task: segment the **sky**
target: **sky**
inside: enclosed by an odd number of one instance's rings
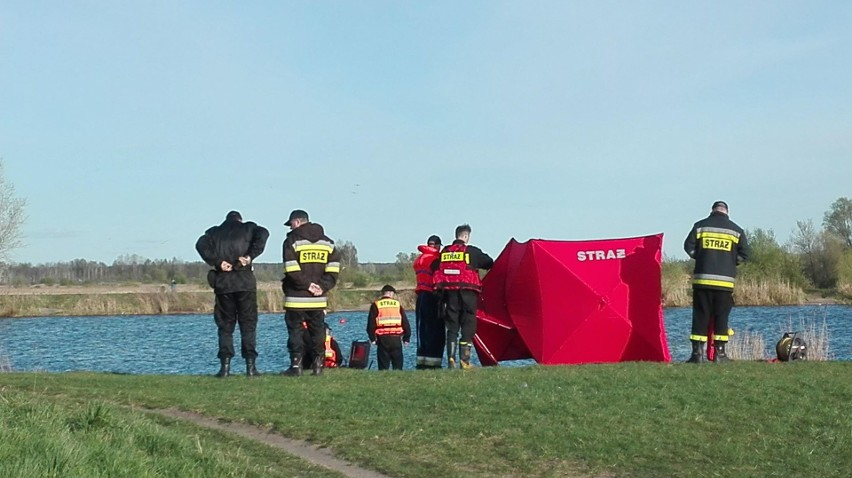
[[[12,262],[36,264],[84,259],[108,263],[128,254],[153,259],[200,260],[193,246],[199,236],[233,209],[272,232],[260,262],[280,262],[289,211],[304,208],[333,240],[354,242],[361,262],[391,262],[437,233],[448,244],[457,224],[470,223],[473,243],[495,258],[510,239],[585,240],[664,233],[664,255],[683,259],[682,243],[694,222],[707,215],[714,200],[727,200],[732,219],[746,229],[769,229],[783,245],[800,219],[819,225],[833,201],[852,194],[852,3],[846,1],[783,2],[459,1],[398,2],[47,1],[0,2],[0,151],[6,180],[27,203],[22,246],[10,252]]]

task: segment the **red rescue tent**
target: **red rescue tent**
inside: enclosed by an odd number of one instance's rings
[[[661,258],[662,234],[634,238],[582,241],[532,240],[520,243],[512,239],[498,257],[492,269],[484,278],[474,342],[482,365],[495,365],[498,361],[531,358],[542,364],[570,364],[633,361],[670,361],[661,302]]]

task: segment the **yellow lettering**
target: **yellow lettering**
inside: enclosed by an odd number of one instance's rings
[[[328,263],[328,251],[304,250],[299,252],[299,262],[303,264],[308,263]]]
[[[728,240],[709,238],[703,238],[702,245],[704,249],[718,250],[731,252],[732,248],[732,241]]]
[[[464,261],[464,252],[445,252],[441,254],[441,262],[449,262]]]

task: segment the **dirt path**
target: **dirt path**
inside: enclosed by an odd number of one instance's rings
[[[188,421],[203,427],[233,433],[248,439],[268,445],[305,460],[311,463],[353,478],[391,478],[386,475],[359,467],[351,463],[336,457],[329,451],[303,441],[289,439],[259,427],[250,425],[230,422],[224,422],[195,413],[172,409],[154,409],[149,412],[169,417]]]

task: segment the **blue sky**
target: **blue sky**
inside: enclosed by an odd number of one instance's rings
[[[682,238],[717,198],[729,201],[732,218],[745,228],[772,229],[783,244],[799,219],[819,223],[832,202],[852,191],[852,2],[733,2],[455,2],[187,2],[29,1],[0,4],[0,150],[7,180],[27,202],[24,246],[12,252],[12,261],[37,263],[83,259],[111,262],[121,255],[198,260],[193,243],[232,208],[272,231],[262,262],[279,262],[290,209],[305,208],[333,239],[354,241],[361,261],[389,262],[436,233],[448,241],[456,224],[472,224],[472,242],[496,257],[510,238],[583,239],[624,237],[664,232],[664,253],[683,259]]]

